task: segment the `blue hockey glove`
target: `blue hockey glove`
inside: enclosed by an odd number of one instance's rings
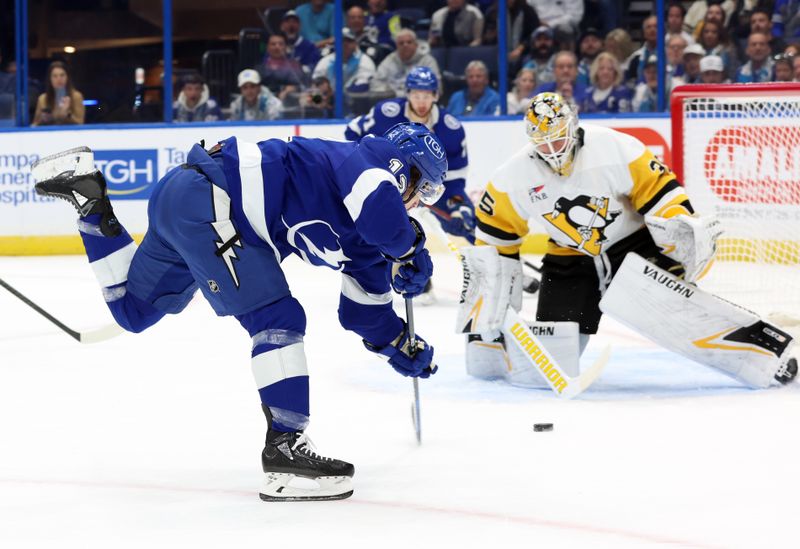
[[[428,378],[438,370],[437,366],[432,363],[434,348],[417,335],[413,349],[410,344],[408,334],[406,322],[400,335],[394,342],[379,348],[364,340],[365,347],[369,350],[387,357],[390,364],[397,372],[406,377],[413,377]]]
[[[457,236],[468,237],[473,234],[476,224],[476,219],[473,204],[463,196],[455,195],[447,200],[446,204],[449,219],[441,217],[441,222],[442,226],[447,233]]]
[[[433,268],[429,253],[425,248],[426,237],[421,224],[414,218],[408,217],[416,235],[416,239],[411,249],[406,254],[399,258],[395,258],[384,255],[388,260],[393,262],[391,277],[391,283],[393,290],[407,298],[412,298],[421,294],[432,274]]]
[[[424,248],[408,262],[401,264],[394,264],[392,271],[393,274],[391,283],[394,291],[400,294],[405,298],[413,298],[422,294],[428,281],[432,275],[433,269],[432,261],[428,251]]]

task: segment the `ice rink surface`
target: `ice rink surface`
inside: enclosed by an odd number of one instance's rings
[[[354,497],[337,502],[271,504],[259,501],[260,459],[265,426],[249,365],[250,340],[233,318],[218,319],[199,297],[180,316],[168,317],[142,335],[125,334],[97,345],[80,345],[0,288],[0,548],[254,547],[461,547],[633,548],[637,547],[800,548],[797,522],[800,385],[754,392],[719,374],[660,349],[606,318],[583,358],[585,367],[608,342],[614,347],[611,360],[597,383],[575,401],[558,401],[549,391],[529,390],[469,378],[464,371],[462,338],[452,332],[461,272],[452,255],[436,255],[437,306],[416,307],[417,332],[435,345],[440,372],[421,382],[423,445],[416,446],[411,419],[412,383],[365,350],[358,337],[339,328],[337,317],[339,274],[290,259],[284,265],[292,289],[309,314],[306,347],[311,375],[312,423],[308,431],[321,453],[355,463]],[[0,258],[0,276],[76,330],[88,330],[112,321],[84,257]],[[537,422],[554,422],[554,432],[532,432]]]

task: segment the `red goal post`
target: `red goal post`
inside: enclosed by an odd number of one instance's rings
[[[766,315],[778,313],[800,319],[800,83],[766,83],[762,84],[687,85],[676,87],[671,96],[673,170],[684,185],[695,209],[701,214],[713,214],[719,217],[725,230],[718,247],[717,263],[703,284],[712,291]]]

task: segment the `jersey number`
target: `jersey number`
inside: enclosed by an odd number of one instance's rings
[[[652,159],[649,164],[651,171],[663,174],[667,173],[667,168],[660,162],[656,159]]]
[[[489,216],[493,216],[494,212],[493,205],[494,207],[495,200],[490,196],[488,192],[484,192],[481,198],[478,206],[480,210]]]

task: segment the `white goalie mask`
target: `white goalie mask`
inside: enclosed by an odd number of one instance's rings
[[[532,98],[525,116],[527,134],[534,145],[536,154],[550,166],[553,171],[562,176],[567,176],[571,173],[578,142],[578,119],[575,109],[560,94],[549,92],[542,92]]]

